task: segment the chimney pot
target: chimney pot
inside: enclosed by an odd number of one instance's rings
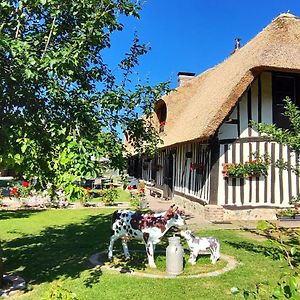
[[[237,50],[241,48],[241,43],[240,45],[241,38],[236,38],[235,41],[235,50]]]
[[[195,73],[191,72],[178,72],[178,86],[185,86],[187,82],[194,78],[195,77]]]

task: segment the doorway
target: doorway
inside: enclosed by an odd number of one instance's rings
[[[172,199],[173,197],[173,177],[174,165],[174,161],[173,154],[172,153],[168,153],[170,154],[166,155],[164,163],[163,178],[163,198],[167,200]]]

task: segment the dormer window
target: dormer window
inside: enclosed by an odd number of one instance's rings
[[[159,100],[156,105],[155,111],[156,113],[157,118],[159,125],[159,133],[164,132],[165,124],[166,124],[167,112],[167,108],[165,102],[163,100]]]

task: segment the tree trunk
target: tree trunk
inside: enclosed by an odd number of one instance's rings
[[[3,251],[1,245],[1,239],[0,241],[0,289],[3,285],[3,279],[4,269],[2,257],[3,257]]]

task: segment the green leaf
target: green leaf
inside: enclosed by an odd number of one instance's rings
[[[21,152],[24,153],[26,152],[27,148],[28,145],[24,143],[21,147]]]
[[[271,226],[269,222],[264,220],[259,220],[257,223],[256,229],[257,228],[259,230],[263,230],[261,231],[267,230],[271,228]]]
[[[292,247],[290,250],[291,255],[294,256],[295,255],[297,251],[296,247]]]
[[[280,286],[278,286],[274,289],[273,294],[273,296],[278,299],[283,298],[281,297],[285,297],[284,296],[283,292]]]

